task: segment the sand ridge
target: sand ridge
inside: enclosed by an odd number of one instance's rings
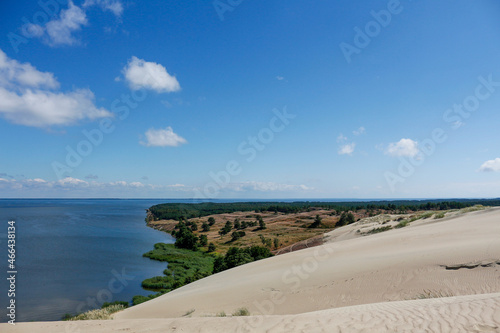
[[[360,226],[355,224],[337,229],[326,235],[326,244],[261,260],[204,278],[153,300],[128,309],[114,315],[114,320],[94,322],[22,323],[13,328],[0,325],[2,332],[23,332],[35,328],[37,332],[97,332],[125,331],[132,332],[392,332],[500,332],[500,221],[500,209],[489,209],[447,219],[418,221],[406,227],[368,236],[355,235]],[[241,307],[248,309],[252,316],[217,318],[217,313],[224,312],[229,315]],[[442,298],[418,299],[438,296],[452,296]]]

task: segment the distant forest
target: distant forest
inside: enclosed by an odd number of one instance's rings
[[[293,213],[297,213],[319,208],[331,210],[336,210],[339,215],[343,212],[364,210],[371,211],[401,212],[425,210],[439,210],[460,209],[476,205],[491,206],[500,206],[500,198],[495,199],[447,199],[425,200],[397,200],[393,201],[345,202],[311,202],[307,201],[295,202],[244,202],[222,203],[205,202],[203,203],[168,203],[156,205],[149,208],[150,215],[147,219],[154,220],[170,219],[177,220],[196,218],[215,214],[230,213],[240,211],[244,212],[246,211],[282,213],[288,214]]]

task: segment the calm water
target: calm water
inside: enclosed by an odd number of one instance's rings
[[[16,263],[18,271],[16,285],[17,321],[27,321],[58,320],[66,313],[74,313],[88,310],[101,305],[103,301],[130,300],[135,295],[147,295],[152,293],[141,289],[141,281],[146,278],[162,274],[167,264],[143,258],[142,254],[152,249],[156,242],[174,242],[168,234],[145,227],[145,209],[167,200],[114,200],[80,199],[70,200],[38,199],[34,200],[16,199],[0,199],[0,252],[2,275],[0,282],[0,296],[1,321],[6,323],[7,291],[7,221],[12,220],[16,221]]]

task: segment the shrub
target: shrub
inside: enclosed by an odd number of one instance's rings
[[[199,238],[199,242],[200,246],[206,246],[208,242],[208,239],[206,235],[201,235]]]
[[[125,309],[124,305],[118,304],[114,304],[101,309],[91,310],[77,315],[72,317],[65,315],[64,320],[72,321],[83,320],[106,320],[111,319],[111,314]]]
[[[401,228],[406,226],[410,223],[409,222],[408,220],[403,220],[399,222],[395,227],[396,228]]]
[[[243,237],[247,234],[243,231],[234,231],[231,235],[232,237],[231,241],[235,241],[241,238],[242,237]]]
[[[212,243],[209,243],[207,252],[213,252],[217,249],[216,248],[215,244],[211,242]]]
[[[353,214],[350,211],[349,213],[343,212],[341,216],[339,221],[337,223],[338,226],[343,226],[354,223],[355,222],[355,218]]]
[[[208,220],[208,222],[209,226],[213,226],[215,223],[215,219],[213,217],[209,217]]]
[[[250,314],[249,310],[245,308],[241,308],[239,309],[232,314],[234,316],[249,316]]]

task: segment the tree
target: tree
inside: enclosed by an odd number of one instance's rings
[[[235,219],[234,224],[234,229],[239,229],[241,228],[241,224],[239,219]]]
[[[208,241],[208,239],[206,235],[201,235],[199,238],[199,240],[200,246],[204,246],[203,247],[207,245]]]
[[[214,252],[216,249],[216,247],[214,243],[210,242],[208,246],[208,248],[207,252]]]
[[[233,228],[233,226],[232,222],[228,221],[226,221],[226,223],[223,229],[225,230],[225,234],[229,233]]]
[[[259,235],[260,238],[263,245],[267,246],[269,249],[272,245],[272,241],[270,238],[266,238],[262,235]]]
[[[350,211],[349,213],[343,212],[341,216],[339,221],[337,223],[338,226],[344,226],[355,222],[355,218],[353,214]]]
[[[212,226],[215,224],[215,219],[213,217],[209,217],[208,219],[208,223],[211,227]]]
[[[191,230],[194,231],[198,230],[198,228],[197,223],[193,222],[191,224]]]
[[[257,216],[257,218],[259,225],[259,229],[265,229],[267,228],[265,223],[261,216],[259,216],[261,215]]]
[[[242,237],[243,237],[247,234],[243,231],[235,231],[231,234],[232,238],[232,241],[235,241]]]
[[[176,239],[175,246],[179,248],[183,248],[193,250],[197,250],[198,237],[193,234],[191,230],[184,226],[177,232],[176,233]]]
[[[315,220],[309,227],[310,228],[316,228],[320,227],[322,220],[320,216],[318,215],[316,215]]]
[[[276,250],[279,246],[279,239],[278,238],[274,238],[274,247]]]
[[[241,229],[245,229],[249,226],[248,225],[246,221],[242,221],[241,224]]]
[[[202,228],[203,232],[207,232],[210,231],[210,225],[208,223],[204,222],[203,221]]]

